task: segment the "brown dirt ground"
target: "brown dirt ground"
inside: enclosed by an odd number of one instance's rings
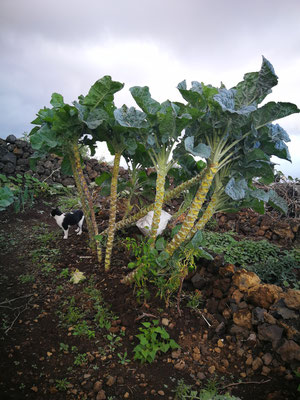
[[[33,208],[17,214],[11,209],[0,213],[0,311],[1,315],[0,338],[0,399],[96,399],[97,394],[93,389],[96,381],[102,387],[107,399],[175,399],[174,390],[179,379],[199,390],[206,383],[197,378],[197,372],[204,372],[206,376],[219,382],[220,394],[228,391],[244,400],[297,399],[297,381],[287,381],[280,375],[262,376],[258,374],[244,379],[240,376],[241,359],[233,348],[234,343],[226,343],[221,356],[215,355],[217,363],[227,358],[229,362],[223,373],[211,374],[207,370],[211,366],[204,361],[196,362],[191,357],[191,349],[201,344],[208,351],[215,346],[216,336],[210,330],[201,315],[193,312],[182,303],[183,316],[179,317],[175,306],[165,309],[164,304],[154,297],[147,305],[138,304],[131,288],[120,283],[121,278],[128,270],[129,255],[122,244],[121,235],[117,238],[113,253],[111,270],[107,274],[98,264],[94,255],[87,246],[87,231],[79,238],[72,229],[68,240],[62,240],[63,233],[49,214],[55,199],[37,200]],[[160,354],[152,364],[141,364],[133,359],[133,348],[138,343],[135,336],[142,322],[153,320],[146,314],[153,315],[158,319],[167,318],[171,323],[167,329],[171,337],[181,345],[180,359],[172,358],[170,353]],[[115,316],[110,332],[120,338],[120,346],[110,347],[106,329],[93,326],[93,302],[83,289],[90,285],[90,277]],[[90,339],[85,336],[74,336],[72,328],[63,325],[58,311],[65,315],[68,307],[64,302],[74,296],[77,308],[85,313],[85,320],[95,329],[95,337]],[[86,274],[87,280],[77,285],[70,284],[69,278],[59,277],[61,271],[67,268],[71,271],[77,268]],[[74,365],[77,354],[86,354],[81,365]],[[126,353],[130,363],[122,364],[118,355]],[[185,368],[181,370],[174,367],[180,360],[185,362]],[[48,240],[43,242],[41,235],[49,233]],[[104,219],[98,223],[104,228],[107,223]],[[134,235],[136,231],[132,228],[126,234]],[[68,346],[68,350],[62,349],[61,343]],[[33,281],[24,283],[25,276]],[[42,254],[52,254],[49,259]],[[63,383],[64,378],[68,383],[66,388]],[[78,350],[70,350],[75,345]],[[57,380],[62,382],[60,388]],[[240,383],[249,381],[257,383]],[[223,389],[233,383],[237,384]]]

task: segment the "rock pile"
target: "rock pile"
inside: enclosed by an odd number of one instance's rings
[[[9,135],[6,140],[0,139],[0,173],[1,173],[7,176],[15,176],[17,173],[22,175],[25,173],[32,175],[41,181],[45,181],[50,184],[56,183],[60,183],[66,186],[75,184],[72,176],[62,174],[61,167],[62,159],[54,155],[49,155],[42,160],[38,161],[35,172],[31,170],[29,161],[34,151],[29,143],[26,141],[18,139],[13,135]],[[84,161],[85,164],[84,173],[88,183],[94,181],[96,177],[105,171],[110,172],[111,167],[105,163],[101,163],[96,159],[88,159]],[[121,169],[120,175],[126,174],[126,170]]]
[[[230,351],[230,346],[236,349],[236,356],[240,357],[241,376],[245,377],[258,373],[265,376],[275,373],[280,373],[289,379],[293,371],[300,369],[300,290],[284,290],[280,287],[270,284],[263,284],[254,272],[238,269],[232,264],[220,266],[215,262],[209,262],[190,278],[193,287],[201,293],[203,298],[203,314],[211,326],[208,331],[211,340],[216,342],[216,348],[213,352],[225,356],[224,350],[227,346]],[[213,364],[217,370],[224,367],[225,360]],[[231,354],[229,358],[234,357],[231,350]],[[223,346],[219,346],[221,339]]]
[[[231,230],[243,235],[255,237],[259,239],[264,239],[276,241],[282,244],[294,241],[299,232],[300,220],[295,218],[287,218],[284,220],[280,220],[271,216],[270,214],[261,215],[250,209],[246,209],[237,213],[226,213],[228,214],[221,213],[217,215],[218,230],[223,231],[227,231]]]

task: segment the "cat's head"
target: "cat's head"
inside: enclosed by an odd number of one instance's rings
[[[50,214],[52,217],[58,216],[62,215],[62,212],[58,209],[60,208],[56,208],[52,210]]]

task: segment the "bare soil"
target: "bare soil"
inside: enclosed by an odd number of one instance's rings
[[[0,213],[0,311],[1,315],[0,338],[0,399],[130,399],[134,400],[149,399],[175,399],[175,389],[180,378],[199,391],[208,381],[217,380],[220,393],[228,392],[245,400],[264,400],[297,399],[297,383],[295,379],[288,381],[280,371],[265,377],[259,373],[243,377],[241,374],[245,359],[232,337],[224,331],[218,335],[209,323],[215,316],[194,312],[182,300],[182,316],[178,315],[175,304],[166,309],[164,302],[155,296],[146,304],[139,304],[131,287],[121,283],[122,277],[129,271],[127,267],[130,257],[122,242],[123,238],[137,233],[134,227],[117,237],[113,252],[111,269],[108,273],[99,265],[93,252],[89,248],[87,231],[78,237],[72,229],[67,240],[62,240],[63,233],[50,216],[51,203],[55,204],[55,199],[37,200],[33,207],[15,215],[13,208]],[[168,333],[181,347],[179,354],[173,353],[159,354],[152,364],[134,361],[133,349],[139,343],[136,337],[142,322],[164,319]],[[90,286],[101,292],[103,300],[109,307],[114,316],[109,329],[97,327],[94,323],[95,314],[91,297],[84,289]],[[96,335],[90,338],[85,335],[74,335],[74,327],[63,324],[63,315],[67,315],[71,299],[84,314],[85,320]],[[60,275],[67,267],[69,272],[78,269],[86,274],[87,280],[76,285],[69,281],[70,277]],[[107,221],[102,214],[99,225],[105,228]],[[215,351],[219,339],[223,340],[224,346]],[[201,357],[195,357],[195,348],[199,348]],[[252,351],[267,352],[267,348]],[[78,361],[82,355],[82,364]]]

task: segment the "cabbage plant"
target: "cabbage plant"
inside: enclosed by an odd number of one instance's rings
[[[153,208],[154,211],[151,229],[151,238],[155,239],[157,235],[157,231],[164,201],[166,177],[169,171],[174,165],[176,161],[172,156],[172,151],[178,141],[183,130],[191,122],[192,118],[190,114],[186,112],[186,108],[183,104],[167,101],[160,103],[152,98],[148,86],[142,87],[135,86],[130,89],[130,91],[137,104],[142,110],[142,112],[133,108],[128,109],[125,105],[115,113],[116,118],[120,125],[132,129],[136,134],[136,140],[141,142],[144,146],[150,158],[157,173],[155,202]]]
[[[92,86],[86,96],[79,96],[78,101],[70,105],[64,103],[63,96],[57,93],[53,93],[50,101],[52,108],[43,108],[37,113],[37,117],[32,123],[36,125],[30,133],[30,141],[33,148],[36,151],[33,157],[33,161],[45,156],[50,153],[63,157],[61,168],[64,173],[73,174],[80,197],[87,224],[91,246],[96,248],[99,262],[101,262],[101,248],[95,237],[98,233],[93,204],[86,180],[85,180],[82,168],[82,162],[79,149],[81,144],[85,144],[87,142],[90,146],[93,153],[95,144],[92,140],[88,139],[92,137],[96,128],[109,118],[108,112],[112,106],[114,94],[124,86],[121,83],[112,81],[111,77],[106,76],[97,81]]]
[[[188,104],[191,115],[198,115],[193,121],[192,125],[185,131],[184,145],[177,149],[178,152],[188,152],[193,155],[205,158],[207,162],[207,170],[189,211],[179,231],[168,245],[166,251],[171,255],[184,241],[198,230],[203,228],[205,223],[217,210],[229,208],[233,205],[234,209],[245,204],[244,200],[248,199],[248,204],[254,204],[261,207],[263,202],[270,202],[284,210],[281,199],[273,192],[266,193],[255,188],[252,181],[256,178],[267,184],[274,181],[274,164],[271,160],[272,155],[291,161],[286,143],[289,139],[287,133],[278,125],[271,122],[300,111],[295,104],[284,102],[269,102],[259,106],[274,86],[278,83],[278,79],[270,62],[263,57],[263,61],[260,71],[245,74],[243,80],[234,87],[227,90],[223,84],[220,89],[197,82],[192,82],[192,87],[188,90],[185,81],[181,82],[177,87]],[[198,214],[213,184],[214,194],[205,214],[205,218],[197,222]]]

